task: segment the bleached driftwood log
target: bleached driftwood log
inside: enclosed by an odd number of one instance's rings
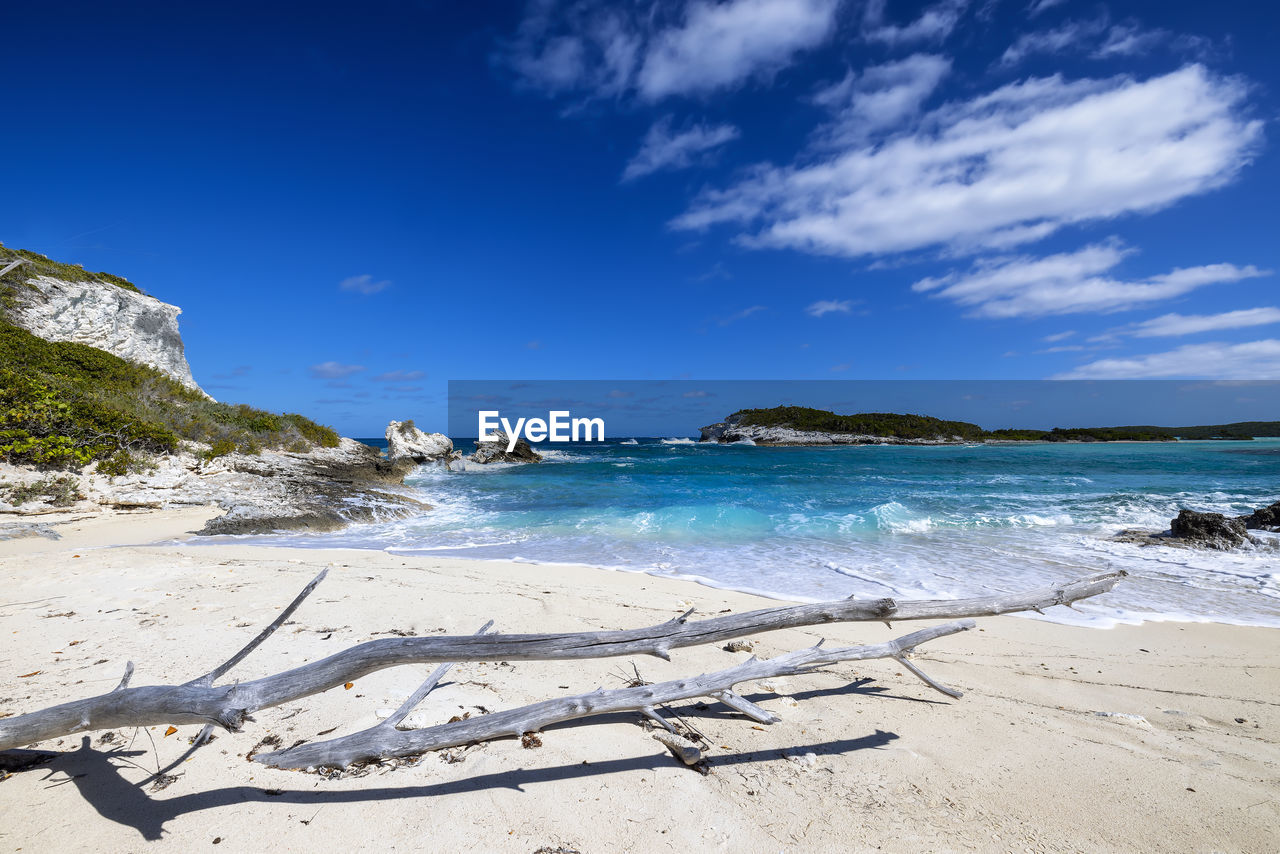
[[[682,700],[715,695],[746,681],[807,673],[819,667],[844,661],[892,658],[912,670],[932,687],[956,698],[961,693],[941,686],[903,658],[919,644],[974,627],[973,620],[964,620],[924,629],[885,643],[825,649],[821,644],[765,660],[752,658],[742,664],[713,673],[660,683],[570,696],[418,730],[400,731],[380,725],[348,736],[255,756],[253,760],[279,768],[342,767],[367,760],[409,756],[469,743],[536,732],[552,724],[585,717],[624,711],[652,712],[658,706]]]
[[[718,642],[766,631],[835,622],[941,619],[995,615],[1065,604],[1109,591],[1125,573],[1111,572],[1028,593],[955,600],[896,601],[891,599],[841,601],[778,607],[690,622],[691,611],[667,622],[642,629],[561,634],[489,634],[381,639],[360,644],[315,662],[262,678],[221,688],[212,684],[262,643],[286,620],[327,573],[321,572],[271,625],[228,661],[201,677],[181,685],[128,687],[132,662],[120,687],[105,695],[79,700],[0,720],[0,751],[74,733],[99,729],[166,724],[206,724],[237,732],[254,712],[316,694],[385,668],[409,664],[507,660],[544,660],[610,657],[631,654],[650,654],[668,658],[669,649]]]

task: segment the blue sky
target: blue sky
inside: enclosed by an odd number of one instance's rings
[[[1279,9],[1252,3],[1084,3],[1073,0],[744,0],[615,4],[382,2],[372,11],[341,4],[72,3],[52,1],[7,7],[0,67],[10,104],[0,145],[5,171],[0,241],[128,277],[152,295],[183,307],[182,330],[196,379],[217,398],[305,412],[352,435],[377,435],[392,417],[443,429],[448,379],[807,379],[1280,378],[1275,129]]]

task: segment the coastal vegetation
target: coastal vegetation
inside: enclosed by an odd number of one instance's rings
[[[1173,441],[1177,438],[1176,434],[1167,428],[1151,427],[1108,427],[1086,428],[1055,428],[1050,430],[1018,429],[1001,429],[984,432],[983,440],[1061,442],[1147,441]]]
[[[122,277],[104,272],[91,272],[79,265],[62,263],[35,252],[23,249],[11,249],[0,243],[0,270],[16,260],[25,259],[25,263],[4,277],[4,288],[3,293],[7,298],[11,293],[13,287],[37,276],[48,276],[70,282],[99,281],[139,293],[143,293],[137,286]]]
[[[80,492],[78,481],[70,476],[62,475],[46,477],[26,484],[0,484],[0,500],[14,506],[19,506],[32,501],[41,501],[55,507],[68,507],[85,496]]]
[[[1280,421],[1251,421],[1217,425],[1208,425],[1170,428],[1179,438],[1204,440],[1209,439],[1249,439],[1263,437],[1280,437]]]
[[[838,415],[832,412],[808,407],[782,406],[766,409],[746,409],[734,414],[741,416],[740,424],[744,426],[783,427],[804,431],[859,434],[909,439],[960,438],[972,441],[979,441],[985,432],[978,425],[965,422],[943,420],[928,416],[890,413],[864,413],[848,415]]]
[[[863,413],[844,415],[815,408],[796,406],[779,406],[739,410],[727,419],[742,427],[776,427],[808,432],[861,435],[908,440],[955,440],[973,442],[998,441],[1071,442],[1145,441],[1174,441],[1180,439],[1249,439],[1262,436],[1280,436],[1280,421],[1264,422],[1259,421],[1182,427],[1129,426],[1038,429],[1010,428],[987,430],[968,422],[945,420],[923,415],[890,413]]]
[[[276,414],[251,407],[216,402],[157,370],[79,343],[46,341],[0,318],[0,461],[53,469],[71,469],[97,461],[104,474],[123,474],[145,466],[149,455],[175,453],[184,439],[209,444],[213,455],[236,452],[256,454],[267,447],[303,451],[315,445],[337,447],[340,438],[333,430],[295,413]]]

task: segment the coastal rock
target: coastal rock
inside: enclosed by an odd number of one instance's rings
[[[140,293],[99,281],[69,282],[47,276],[38,276],[27,280],[28,288],[17,288],[7,316],[12,323],[48,341],[69,341],[88,345],[161,371],[189,388],[203,392],[195,382],[185,355],[177,320],[181,309]]]
[[[476,451],[466,459],[479,464],[486,464],[498,462],[509,463],[535,463],[542,460],[542,456],[533,450],[525,439],[518,439],[514,447],[511,451],[506,450],[510,441],[508,434],[501,430],[497,430],[493,434],[495,441],[479,443]]]
[[[1234,518],[1230,519],[1219,513],[1207,513],[1183,509],[1171,522],[1170,531],[1173,538],[1184,540],[1201,547],[1219,550],[1230,550],[1251,541],[1246,531],[1246,524],[1242,519]]]
[[[382,521],[415,515],[430,509],[401,486],[403,478],[413,465],[408,460],[390,461],[383,459],[376,449],[344,437],[337,448],[316,448],[304,454],[265,451],[258,455],[228,454],[229,470],[212,477],[213,499],[228,512],[208,522],[201,534],[243,534],[287,530],[332,531],[354,523]]]
[[[56,513],[96,514],[140,509],[217,505],[227,512],[208,523],[200,534],[257,534],[283,530],[332,531],[353,523],[381,521],[416,515],[431,509],[400,484],[405,474],[412,469],[412,461],[386,461],[375,449],[344,437],[336,448],[317,447],[302,453],[265,450],[256,455],[234,453],[207,460],[200,445],[156,460],[150,470],[124,476],[111,477],[98,473],[92,465],[78,475],[64,475],[75,479],[74,502],[63,503],[34,499],[18,504],[0,500],[0,515],[18,518]],[[0,484],[19,485],[36,483],[44,474],[0,463]]]
[[[1280,532],[1280,502],[1276,502],[1267,507],[1259,509],[1248,515],[1237,517],[1239,521],[1243,522],[1246,529],[1255,530],[1261,530],[1273,532]]]
[[[419,464],[449,458],[454,449],[452,441],[442,433],[426,433],[418,429],[412,420],[402,421],[391,421],[386,428],[385,437],[388,444],[387,458],[392,461],[407,459]]]

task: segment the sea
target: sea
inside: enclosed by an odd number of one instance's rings
[[[327,534],[284,534],[247,538],[266,545],[376,549],[396,554],[522,561],[531,565],[578,564],[678,578],[783,599],[813,602],[848,597],[955,598],[1029,589],[1121,568],[1131,574],[1111,595],[1047,612],[1051,620],[1102,627],[1153,620],[1207,621],[1280,627],[1280,536],[1263,534],[1264,546],[1221,552],[1135,545],[1111,539],[1124,528],[1164,529],[1181,508],[1241,514],[1280,500],[1280,440],[1068,444],[1046,443],[929,446],[773,447],[703,444],[681,437],[656,437],[556,446],[536,465],[496,465],[452,473],[436,466],[420,466],[405,483],[434,509],[412,518],[363,524]]]

